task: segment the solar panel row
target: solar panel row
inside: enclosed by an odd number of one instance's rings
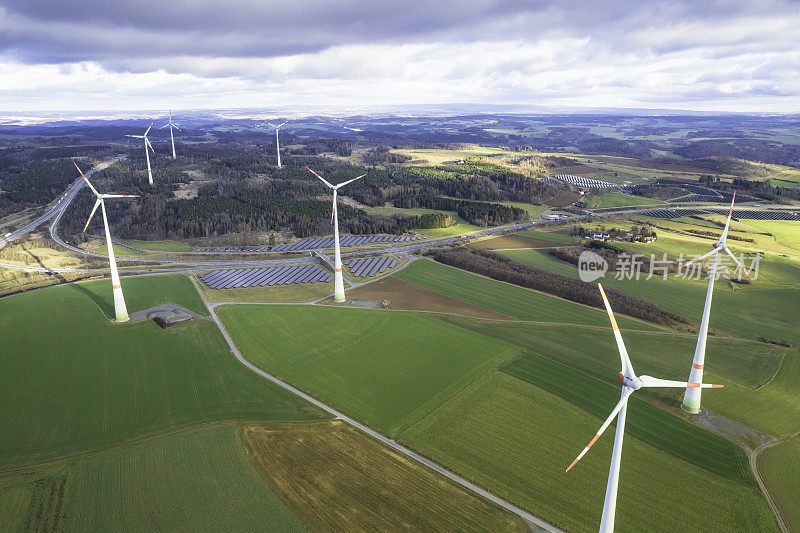
[[[216,270],[200,277],[211,289],[224,289],[246,287],[284,285],[300,283],[329,282],[333,280],[331,274],[317,265],[301,265],[303,266],[288,267]]]
[[[280,245],[273,247],[233,247],[199,248],[195,251],[206,252],[244,252],[293,251],[332,248],[335,245],[333,236],[302,239],[295,244]],[[357,246],[367,244],[389,242],[408,242],[422,239],[424,237],[418,236],[373,235],[372,235],[345,235],[340,237],[340,246],[346,247],[351,246]]]
[[[582,187],[593,188],[613,188],[617,186],[615,184],[599,180],[591,179],[573,175],[555,175],[554,178],[564,182]]]
[[[388,268],[394,268],[396,265],[396,259],[392,257],[375,257],[371,258],[353,259],[344,263],[349,267],[351,272],[354,277],[371,277],[377,274],[383,273]]]
[[[800,221],[800,212],[780,211],[761,211],[755,210],[733,209],[733,217],[739,219],[772,220],[789,220]],[[687,209],[681,209],[669,210],[662,209],[642,212],[642,215],[658,218],[670,219],[679,218],[685,216],[704,214],[726,214],[721,210]]]

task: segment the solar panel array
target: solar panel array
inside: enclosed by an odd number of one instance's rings
[[[573,175],[567,175],[555,175],[553,177],[561,181],[574,185],[587,188],[613,188],[618,186],[612,183]]]
[[[195,251],[202,252],[259,252],[294,251],[332,248],[334,245],[334,236],[325,237],[305,238],[293,244],[288,244],[271,247],[232,247],[200,248]],[[409,242],[424,239],[421,236],[372,235],[344,235],[340,237],[340,246],[344,247],[387,242]]]
[[[730,203],[732,199],[732,194],[709,195],[707,194],[689,194],[691,195],[674,198],[669,201],[678,202],[703,202],[726,203]],[[753,198],[742,195],[737,195],[735,202],[736,203],[750,202],[755,200]]]
[[[773,210],[767,211],[733,209],[733,217],[739,219],[772,220],[781,220],[800,221],[800,212],[782,211]],[[725,214],[723,210],[685,209],[676,209],[672,210],[660,209],[639,213],[642,215],[658,218],[669,219],[679,218],[685,216],[704,214]]]
[[[345,262],[345,265],[349,267],[354,277],[371,277],[377,274],[381,274],[388,268],[390,269],[396,267],[396,259],[392,257],[374,257],[370,258],[354,259]]]
[[[266,268],[217,270],[200,277],[211,289],[224,289],[244,287],[269,286],[333,281],[331,274],[317,265],[300,265],[302,266]]]

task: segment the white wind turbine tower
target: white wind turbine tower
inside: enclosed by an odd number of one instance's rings
[[[590,442],[566,470],[569,471],[586,453],[598,439],[615,417],[617,417],[616,432],[608,478],[600,529],[601,532],[613,532],[614,525],[622,446],[628,399],[633,392],[643,387],[714,388],[723,386],[717,385],[665,380],[644,375],[637,377],[634,371],[611,307],[602,287],[598,284],[604,303],[610,319],[620,356],[622,369],[619,374],[622,384],[621,399]]]
[[[277,167],[282,168],[280,156],[279,139],[279,128],[286,124],[289,121],[284,121],[283,123],[276,125],[266,122],[266,124],[274,128],[276,135],[276,141],[277,163]]]
[[[306,168],[333,190],[333,202],[331,222],[334,226],[334,246],[335,250],[334,271],[334,280],[335,284],[334,291],[334,301],[340,303],[345,301],[345,296],[342,271],[342,266],[339,239],[337,199],[337,193],[339,188],[367,175],[364,174],[357,177],[334,186],[308,167],[307,165]]]
[[[734,192],[728,217],[723,231],[718,241],[713,244],[714,250],[692,260],[689,264],[695,263],[713,255],[712,265],[709,274],[709,281],[698,339],[689,378],[689,382],[702,383],[706,344],[713,291],[717,268],[718,253],[723,250],[731,257],[737,266],[743,270],[749,278],[749,274],[740,262],[726,246],[726,241],[735,200],[735,192]],[[701,400],[701,388],[687,388],[682,404],[684,410],[691,413],[699,413]]]
[[[170,109],[169,114],[169,122],[158,129],[162,129],[169,126],[170,130],[171,141],[172,147],[173,159],[176,159],[176,154],[174,141],[173,128],[177,129],[178,131],[182,131],[177,125],[172,122],[172,115]]]
[[[144,140],[144,145],[147,163],[149,183],[152,185],[153,181],[149,155],[148,148],[155,154],[155,152],[147,136],[147,135],[152,127],[153,123],[152,121],[151,124],[147,129],[143,135],[134,135],[126,134],[125,136],[133,138],[140,138]]]
[[[83,231],[85,232],[99,205],[102,212],[110,266],[112,285],[115,313],[115,318],[117,322],[124,322],[129,320],[118,272],[105,209],[104,200],[110,198],[135,198],[139,195],[122,195],[102,194],[97,191],[92,185],[77,165],[73,162],[85,181],[97,198],[96,202],[87,221]]]

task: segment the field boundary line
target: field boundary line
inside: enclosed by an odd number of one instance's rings
[[[220,331],[228,344],[231,351],[239,362],[252,371],[284,389],[307,401],[369,436],[449,479],[467,490],[485,498],[526,520],[530,525],[552,532],[560,532],[561,530],[511,503],[441,466],[412,450],[383,435],[293,386],[266,372],[243,357],[219,318],[215,311],[216,305],[209,305],[201,293],[203,299]],[[193,283],[197,286],[196,281],[192,278]]]

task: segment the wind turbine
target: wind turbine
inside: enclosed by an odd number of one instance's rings
[[[147,129],[143,135],[134,135],[126,134],[125,136],[133,138],[140,138],[144,140],[144,144],[147,163],[149,183],[152,185],[153,181],[149,155],[148,150],[148,146],[155,155],[155,152],[147,136],[147,135],[152,127],[153,123],[152,121],[151,124]]]
[[[173,128],[178,129],[178,131],[183,131],[176,125],[172,121],[171,109],[169,112],[169,122],[158,129],[162,129],[168,126],[170,127],[170,131],[171,141],[172,147],[173,159],[176,159],[175,145],[174,144]]]
[[[689,378],[689,382],[702,383],[706,344],[714,284],[716,276],[718,253],[724,250],[745,273],[749,278],[749,274],[726,245],[726,241],[735,200],[735,192],[734,192],[728,217],[723,231],[718,241],[713,244],[714,250],[692,260],[687,264],[692,264],[713,255],[712,265],[709,274],[709,280],[698,339]],[[687,388],[682,404],[684,410],[691,413],[699,413],[701,400],[701,393],[700,388]]]
[[[644,387],[715,388],[722,387],[722,385],[703,384],[695,382],[683,382],[660,379],[645,375],[637,377],[634,371],[611,307],[603,289],[602,285],[598,284],[605,306],[609,316],[621,359],[621,369],[619,376],[622,382],[622,391],[620,400],[590,442],[566,470],[569,471],[588,451],[613,420],[617,416],[616,432],[608,478],[600,529],[601,532],[613,532],[622,447],[628,400],[633,392]]]
[[[334,186],[323,178],[317,173],[306,166],[307,169],[333,190],[332,215],[331,222],[334,226],[334,243],[335,247],[334,276],[335,287],[334,296],[334,301],[340,303],[345,301],[344,285],[343,282],[341,257],[339,239],[338,220],[337,197],[338,189],[367,175],[363,174],[357,177]]]
[[[73,162],[85,181],[97,198],[96,202],[87,221],[83,231],[85,232],[99,205],[102,212],[109,258],[115,311],[115,318],[117,322],[125,322],[129,319],[118,273],[116,265],[115,256],[110,234],[104,202],[105,199],[116,198],[131,198],[140,197],[137,195],[122,195],[102,194],[97,191],[92,185],[74,161]]]
[[[279,139],[278,134],[279,128],[289,121],[284,121],[283,123],[276,125],[266,122],[266,124],[274,128],[276,135],[276,141],[277,163],[277,167],[282,168],[280,156]]]

